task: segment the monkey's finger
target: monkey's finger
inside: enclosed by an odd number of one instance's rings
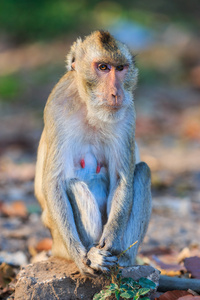
[[[94,264],[93,267],[94,271],[95,269],[95,274],[100,275],[102,273],[110,273],[110,271],[109,266],[103,266],[98,264]]]
[[[101,270],[105,268],[107,268],[114,267],[117,263],[117,261],[110,261],[105,258],[104,258],[100,261],[101,260],[96,260],[92,261],[90,267],[97,270]]]
[[[94,272],[92,273],[86,272],[82,272],[83,275],[87,277],[93,278],[97,278],[98,276],[98,274]]]
[[[113,254],[108,251],[104,250],[100,250],[100,248],[98,254],[100,254],[106,262],[110,262],[114,263],[116,262],[117,264],[118,260],[118,257],[113,255]]]
[[[116,265],[118,263],[117,260],[113,260],[115,261],[111,260],[113,261],[107,259],[105,258],[102,262],[102,266],[106,266],[110,267]]]
[[[97,249],[99,255],[110,257],[108,256],[112,256],[111,252],[107,251],[108,250]]]
[[[96,247],[100,249],[104,247],[105,245],[105,239],[101,240],[103,241],[100,241],[98,246]]]
[[[108,256],[110,257],[103,256],[103,257],[102,261],[106,264],[107,264],[111,265],[112,263],[112,265],[118,263],[118,257],[114,256]]]
[[[85,276],[93,278],[96,278],[98,275],[93,268],[88,267],[84,267],[82,268],[81,269],[81,273]]]
[[[106,257],[106,259],[108,262],[117,263],[118,261],[118,257],[116,256],[112,256],[110,257]]]
[[[110,269],[109,268],[100,266],[100,269],[102,273],[110,274],[108,273],[110,273]]]
[[[105,250],[101,250],[100,249],[99,254],[107,258],[108,260],[113,261],[117,261],[118,259],[118,257],[114,255],[110,252]]]
[[[115,244],[109,245],[107,242],[104,247],[101,249],[99,250],[104,251],[106,251],[112,254],[110,255],[112,256],[118,256],[122,251],[118,244]]]

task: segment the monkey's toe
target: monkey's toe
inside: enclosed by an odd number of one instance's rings
[[[99,249],[95,247],[92,247],[87,254],[87,259],[86,264],[88,260],[89,262],[90,260],[90,268],[92,268],[96,270],[99,270],[105,273],[105,272],[109,272],[109,268],[117,264],[118,259],[116,256],[112,256],[112,254],[108,251]]]

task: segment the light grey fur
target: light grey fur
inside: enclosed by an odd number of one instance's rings
[[[135,164],[139,161],[138,149],[135,145],[135,114],[132,90],[129,86],[127,90],[123,87],[125,100],[116,114],[107,110],[102,104],[97,106],[98,114],[93,106],[95,101],[99,101],[94,94],[86,95],[79,71],[70,70],[69,61],[74,60],[74,56],[77,50],[77,44],[74,44],[68,57],[68,73],[63,76],[50,95],[44,113],[44,130],[39,144],[35,183],[35,193],[43,209],[42,218],[45,225],[50,229],[53,239],[52,251],[54,255],[72,260],[76,263],[82,274],[93,276],[100,271],[107,272],[110,267],[116,264],[118,255],[138,239],[138,244],[121,257],[119,262],[121,266],[133,265],[137,251],[146,231],[151,211],[150,172],[148,166],[144,163]],[[137,74],[132,64],[127,71],[131,74],[129,85],[135,86]],[[85,163],[85,167],[81,167],[80,161],[83,156]],[[101,166],[99,173],[95,170],[100,162]],[[87,50],[87,38],[85,43],[79,40]],[[120,43],[119,49],[124,49]],[[96,39],[100,36],[97,31]],[[101,52],[98,47],[97,55]],[[128,56],[130,62],[130,52]]]

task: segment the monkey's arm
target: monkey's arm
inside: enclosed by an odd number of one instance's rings
[[[114,254],[119,254],[123,250],[125,250],[121,248],[121,242],[124,231],[127,225],[133,202],[133,178],[135,162],[135,158],[132,154],[131,147],[126,147],[127,151],[126,155],[122,162],[122,166],[118,173],[118,178],[117,182],[113,183],[111,181],[111,189],[108,200],[108,220],[106,224],[99,244],[100,248],[110,251]],[[111,180],[114,174],[110,174]]]
[[[136,257],[137,250],[145,235],[149,221],[151,212],[151,175],[150,170],[147,164],[143,162],[139,162],[141,163],[137,164],[134,172],[133,191],[130,196],[132,200],[131,208],[131,212],[129,215],[128,210],[124,212],[124,218],[120,220],[121,219],[115,220],[117,219],[113,218],[107,228],[106,227],[100,242],[101,242],[100,246],[114,254],[117,254],[125,250],[134,242],[138,241],[138,244],[134,248],[131,255],[133,256],[132,263],[134,260],[135,255]],[[125,225],[127,226],[121,233],[121,228],[123,228],[123,222],[126,218],[128,215],[128,224]],[[120,249],[121,245],[121,241],[123,241],[123,248]],[[125,209],[127,208],[125,202]],[[113,207],[116,208],[117,206]]]
[[[58,161],[58,156],[54,155],[52,156],[51,150],[47,155],[46,160],[44,167],[43,189],[45,197],[47,209],[50,218],[49,226],[54,239],[55,238],[54,233],[58,232],[61,237],[63,246],[66,248],[70,256],[75,262],[82,273],[89,275],[93,275],[94,271],[86,265],[86,255],[87,251],[81,242],[77,231],[72,209],[70,202],[66,193],[66,183],[62,172],[61,165]],[[54,247],[58,247],[61,245],[54,245]],[[62,251],[58,249],[55,252]]]
[[[131,209],[132,205],[132,200],[133,190],[131,186],[128,186],[126,182],[122,178],[118,183],[115,189],[113,190],[111,195],[112,199],[111,208],[107,223],[106,224],[99,244],[100,248],[107,250],[116,255],[120,253],[123,249],[121,247],[121,241],[125,228],[127,224]]]

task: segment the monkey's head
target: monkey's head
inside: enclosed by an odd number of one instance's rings
[[[133,91],[137,82],[137,75],[138,71],[134,64],[134,59],[126,45],[116,40],[108,32],[102,31],[96,31],[88,36],[82,41],[80,38],[72,45],[71,50],[67,57],[67,70],[70,71],[75,72],[75,76],[77,77],[78,89],[80,97],[86,101],[87,108],[91,116],[99,118],[106,122],[115,122],[125,117],[126,112],[133,104]]]

